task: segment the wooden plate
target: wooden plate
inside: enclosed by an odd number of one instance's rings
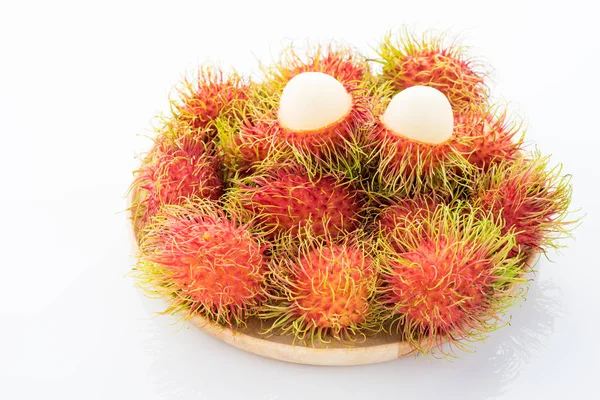
[[[416,352],[409,342],[402,341],[400,337],[383,333],[369,338],[364,342],[355,344],[351,347],[333,340],[327,347],[317,348],[293,342],[293,336],[266,336],[260,334],[261,329],[260,322],[256,319],[250,319],[245,330],[234,330],[219,325],[207,320],[200,316],[196,316],[191,319],[192,323],[205,332],[222,341],[239,349],[268,358],[299,364],[334,366],[343,366],[372,364],[394,360]],[[538,256],[534,252],[525,262],[530,266],[534,265]]]
[[[274,335],[268,336],[260,333],[262,330],[260,321],[256,318],[250,318],[245,329],[233,329],[219,325],[198,315],[189,320],[203,331],[222,341],[239,349],[268,358],[294,363],[312,365],[335,366],[346,366],[372,364],[394,360],[415,353],[413,346],[408,342],[402,340],[400,336],[382,333],[350,346],[334,340],[325,346],[308,346],[298,342],[294,343],[293,336],[288,335],[282,336]],[[537,258],[537,253],[533,252],[525,263],[533,268]],[[137,248],[137,229],[133,227],[133,240]]]

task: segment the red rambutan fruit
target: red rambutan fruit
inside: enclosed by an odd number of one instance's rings
[[[327,46],[323,46],[319,45],[311,48],[305,57],[300,56],[293,47],[290,47],[283,52],[280,60],[274,67],[265,69],[269,82],[276,87],[279,92],[291,79],[300,74],[306,72],[321,72],[330,75],[339,81],[344,85],[350,85],[361,81],[370,76],[370,67],[365,59],[350,49],[341,47],[337,48],[331,45]]]
[[[263,319],[275,319],[269,331],[280,330],[284,333],[291,333],[299,340],[316,344],[329,343],[329,336],[341,340],[354,341],[363,336],[366,330],[374,329],[375,325],[372,318],[374,314],[371,303],[375,290],[377,278],[376,269],[363,241],[350,238],[336,242],[328,238],[317,239],[309,237],[298,247],[292,244],[289,254],[283,254],[272,263],[269,284],[273,290],[269,295],[271,302],[266,302],[260,315]]]
[[[273,121],[266,121],[257,119],[253,121],[247,118],[243,120],[233,121],[218,121],[217,124],[219,132],[221,148],[224,155],[224,163],[233,174],[237,173],[243,175],[253,172],[265,159],[271,162],[283,161],[291,157],[291,152],[286,152],[282,143],[277,140],[277,124]]]
[[[459,139],[454,141],[453,145],[471,164],[479,168],[488,169],[490,165],[501,162],[514,160],[520,152],[523,144],[523,134],[519,135],[521,128],[521,124],[515,123],[510,120],[506,111],[500,112],[497,116],[493,109],[475,108],[466,113],[455,116],[455,136]]]
[[[559,239],[568,236],[568,226],[576,221],[566,221],[572,192],[569,176],[562,175],[561,166],[549,167],[549,157],[541,157],[539,153],[535,153],[529,157],[522,157],[513,162],[505,162],[495,165],[479,179],[474,201],[480,208],[485,217],[498,219],[503,226],[502,233],[514,232],[517,241],[509,256],[525,254],[532,250],[544,250],[548,247],[556,247]]]
[[[439,204],[438,200],[433,195],[424,195],[422,196],[396,199],[392,201],[392,204],[381,210],[377,218],[377,226],[380,231],[388,233],[393,231],[399,227],[408,228],[408,225],[426,218],[434,212]]]
[[[444,46],[444,36],[428,33],[419,38],[410,32],[406,31],[395,37],[390,34],[385,37],[378,50],[382,67],[381,79],[389,83],[394,90],[401,91],[411,86],[424,85],[433,87],[441,91],[449,100],[455,112],[467,111],[474,105],[483,104],[487,98],[487,88],[485,82],[486,73],[482,64],[478,61],[465,57],[463,49],[454,45]]]
[[[166,313],[183,313],[190,317],[197,314],[219,323],[230,325],[241,324],[250,315],[254,314],[264,298],[264,284],[267,259],[264,254],[265,247],[246,227],[228,219],[210,201],[194,198],[179,206],[165,206],[141,232],[139,259],[137,269],[143,285],[156,294],[169,297],[170,303]]]
[[[211,140],[217,132],[213,122],[221,116],[231,114],[237,115],[240,111],[240,103],[247,100],[249,84],[236,73],[227,75],[217,68],[201,68],[195,81],[184,81],[183,87],[179,92],[179,99],[172,102],[172,108],[176,121],[186,124],[205,136],[204,140]]]
[[[255,221],[263,232],[272,238],[287,234],[298,235],[300,228],[310,227],[311,233],[318,236],[327,234],[335,237],[354,230],[359,226],[361,219],[361,200],[360,193],[352,188],[352,183],[335,174],[312,174],[305,168],[295,164],[289,164],[276,167],[267,167],[263,173],[257,173],[247,178],[240,180],[230,194],[230,199],[234,200],[233,206],[242,210],[247,215],[247,219]]]
[[[131,205],[133,223],[138,229],[147,223],[150,217],[156,214],[162,205],[169,204],[179,204],[187,198],[194,196],[215,200],[219,198],[222,192],[222,183],[220,177],[220,158],[211,154],[210,146],[201,140],[200,136],[188,134],[177,138],[169,138],[161,135],[155,142],[155,146],[144,161],[142,167],[135,172],[136,177],[132,185],[133,200]]]
[[[479,220],[474,209],[454,209],[442,206],[416,226],[410,223],[397,225],[392,233],[380,237],[380,263],[383,283],[379,289],[385,320],[391,320],[391,327],[397,327],[416,348],[424,352],[439,348],[445,341],[453,345],[460,339],[476,339],[484,337],[486,332],[495,327],[499,314],[514,298],[508,292],[513,283],[521,283],[522,266],[515,260],[507,257],[507,253],[514,244],[514,235],[502,235],[499,227],[492,220]]]

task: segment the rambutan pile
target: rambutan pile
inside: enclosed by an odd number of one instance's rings
[[[451,351],[486,336],[489,331],[503,325],[506,308],[518,301],[524,292],[515,288],[528,282],[534,255],[560,245],[574,221],[569,210],[571,187],[560,166],[551,166],[549,158],[525,147],[523,125],[507,110],[489,101],[486,67],[444,36],[426,33],[421,40],[407,31],[384,37],[375,60],[345,47],[331,45],[312,48],[305,55],[288,48],[274,66],[263,66],[264,77],[254,80],[212,68],[201,68],[197,79],[184,83],[158,130],[151,150],[143,157],[131,188],[131,217],[139,248],[136,274],[145,290],[169,299],[168,312],[241,331],[260,325],[264,337],[289,336],[298,344],[321,347],[340,341],[349,346],[383,336],[410,343],[419,352]]]

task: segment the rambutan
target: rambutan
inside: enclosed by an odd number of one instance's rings
[[[133,223],[137,230],[145,225],[151,217],[157,213],[161,206],[168,204],[179,204],[187,198],[194,196],[215,200],[219,198],[222,192],[222,183],[220,177],[220,158],[211,154],[210,145],[205,143],[200,135],[186,134],[175,138],[160,135],[155,141],[155,145],[144,161],[140,169],[135,172],[136,177],[131,188],[133,199],[131,207]]]
[[[517,240],[509,256],[525,254],[533,250],[543,250],[549,247],[556,247],[558,240],[568,235],[568,226],[574,222],[566,220],[572,192],[569,176],[562,175],[561,166],[549,167],[549,157],[543,157],[537,152],[527,157],[521,157],[513,162],[503,162],[493,166],[489,171],[479,177],[473,201],[479,206],[484,217],[497,219],[502,225],[502,234],[514,233]]]
[[[319,45],[310,49],[305,56],[300,56],[294,48],[290,47],[283,51],[279,62],[272,67],[267,68],[263,68],[266,74],[268,82],[274,87],[273,90],[280,92],[283,88],[291,79],[300,74],[307,72],[319,72],[324,73],[333,77],[345,86],[350,86],[370,77],[370,68],[366,59],[349,48]]]
[[[141,280],[150,292],[170,298],[170,304],[165,313],[183,313],[188,316],[198,314],[224,325],[242,324],[248,316],[254,314],[264,298],[264,284],[267,259],[264,254],[265,245],[258,241],[246,227],[226,218],[211,202],[198,198],[192,198],[180,206],[166,205],[141,232],[139,258],[137,269]]]
[[[288,164],[275,167],[266,167],[264,171],[256,173],[235,183],[229,197],[234,201],[233,205],[247,215],[247,219],[255,221],[269,237],[274,238],[286,234],[298,235],[301,228],[309,227],[312,234],[318,236],[327,234],[333,237],[352,231],[358,227],[361,220],[361,200],[360,192],[354,189],[351,182],[340,176],[310,171],[298,164]]]
[[[428,218],[436,209],[440,203],[433,195],[423,195],[415,197],[409,197],[394,199],[390,205],[382,209],[377,217],[376,226],[377,230],[383,232],[392,232],[400,227],[407,228],[409,224]]]
[[[349,49],[320,48],[303,59],[291,50],[285,54],[280,63],[267,71],[264,86],[268,99],[262,113],[255,113],[254,118],[276,127],[275,134],[277,140],[291,147],[297,152],[321,158],[345,157],[350,145],[359,141],[365,131],[372,124],[371,99],[363,79],[368,75],[368,65],[362,57],[358,57]]]
[[[412,86],[422,85],[434,87],[442,92],[449,100],[455,113],[467,111],[475,105],[482,105],[486,100],[488,95],[485,80],[486,75],[484,67],[481,62],[466,57],[462,48],[452,45],[446,46],[444,36],[430,33],[419,38],[406,30],[396,37],[389,34],[385,37],[378,50],[382,67],[381,79],[385,82],[389,82],[393,89],[400,91]]]
[[[269,286],[274,289],[269,296],[271,301],[266,303],[260,316],[265,319],[274,320],[269,330],[293,334],[296,339],[316,345],[329,342],[331,338],[350,341],[354,341],[363,337],[365,330],[376,329],[371,301],[374,293],[377,279],[376,269],[364,241],[349,237],[336,242],[328,238],[315,238],[309,236],[300,246],[292,245],[286,255],[282,254],[270,265]]]
[[[291,158],[291,152],[286,150],[285,146],[277,139],[277,124],[273,121],[267,121],[258,119],[252,120],[247,118],[242,120],[218,120],[217,125],[220,139],[220,143],[224,156],[224,162],[227,167],[233,174],[237,173],[242,175],[246,175],[254,170],[265,160],[272,162],[282,161]]]
[[[501,311],[515,299],[508,293],[511,285],[525,281],[520,276],[522,272],[520,263],[506,256],[515,241],[514,235],[501,235],[500,227],[490,220],[478,220],[475,210],[442,206],[418,224],[409,223],[397,225],[393,232],[382,235],[379,241],[383,284],[380,288],[380,300],[384,309],[384,319],[389,321],[420,351],[429,351],[448,341],[452,345],[461,339],[477,339],[482,337],[498,323],[497,319]]]
[[[410,196],[422,193],[436,191],[442,194],[455,191],[455,185],[460,184],[459,178],[464,170],[469,168],[469,162],[455,149],[456,135],[447,141],[440,144],[432,144],[416,141],[398,134],[387,127],[383,122],[379,121],[368,136],[369,150],[374,155],[370,156],[377,161],[376,169],[372,176],[373,184],[377,190],[389,196]]]
[[[172,101],[172,108],[176,123],[183,123],[191,127],[204,136],[205,141],[211,140],[217,133],[214,121],[222,115],[239,114],[240,104],[248,98],[248,82],[235,73],[228,75],[224,74],[219,68],[201,68],[195,81],[184,80],[183,86],[179,91],[179,99]]]
[[[506,111],[498,112],[493,108],[473,108],[469,112],[455,116],[455,136],[459,139],[454,141],[453,145],[471,164],[479,168],[488,169],[492,164],[514,160],[518,155],[523,144],[523,134],[518,135],[521,131],[521,124],[515,122],[510,119]]]

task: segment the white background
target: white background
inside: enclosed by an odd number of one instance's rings
[[[598,253],[600,132],[599,126],[600,58],[598,11],[591,0],[551,1],[361,1],[230,2],[227,1],[160,2],[2,1],[0,11],[0,399],[174,399],[397,399],[543,399],[598,398],[600,271]],[[209,61],[246,72],[256,71],[257,60],[269,61],[289,41],[340,39],[367,52],[387,30],[407,23],[420,31],[427,28],[450,29],[495,67],[495,93],[526,117],[529,127],[527,139],[564,164],[564,171],[573,175],[573,207],[588,215],[560,255],[551,252],[553,263],[543,259],[527,301],[513,312],[512,325],[492,334],[487,342],[476,345],[476,352],[451,362],[405,359],[378,365],[342,368],[298,366],[265,359],[229,347],[193,328],[174,324],[168,317],[154,317],[164,303],[145,298],[126,274],[134,264],[124,197],[137,162],[134,156],[148,147],[153,117],[167,110],[167,98],[174,84],[201,62]]]

